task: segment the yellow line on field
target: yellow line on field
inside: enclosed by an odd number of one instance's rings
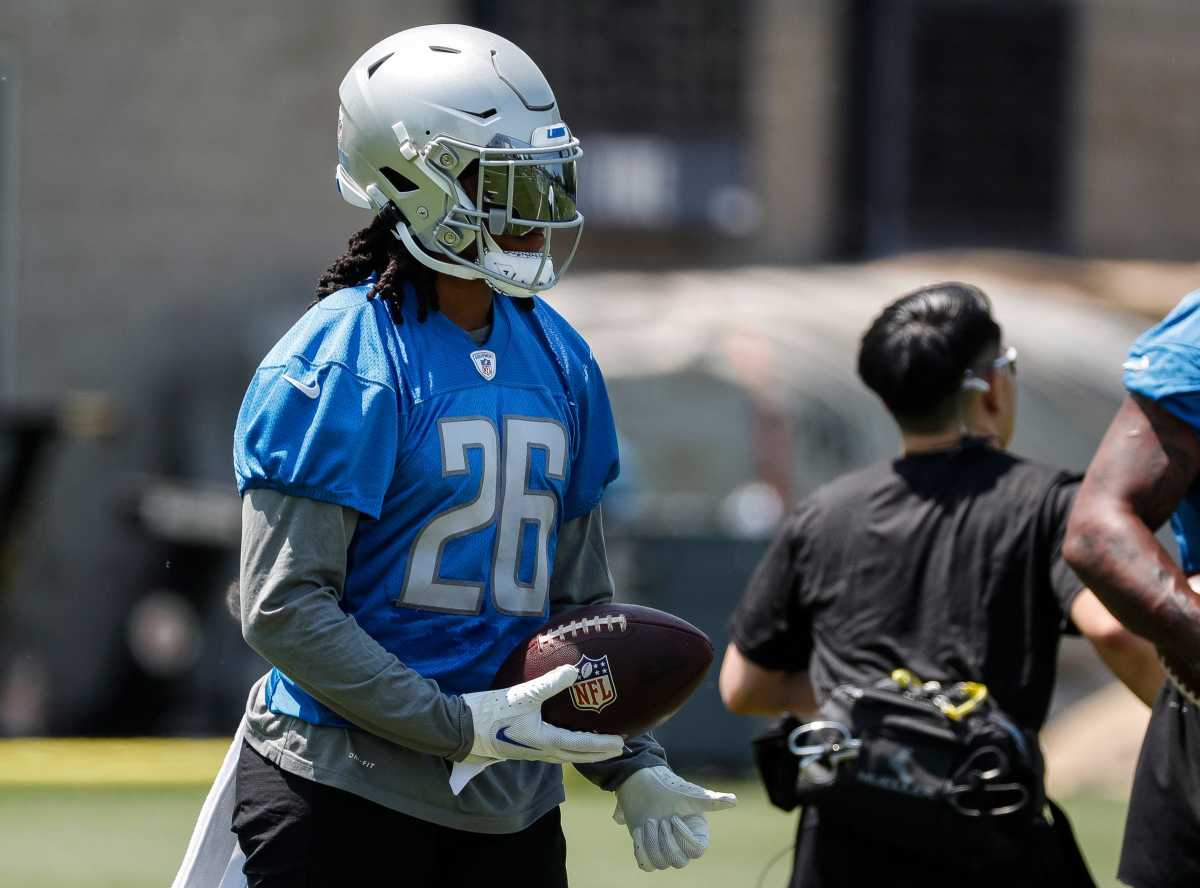
[[[88,738],[25,738],[21,739],[0,739],[0,786],[90,786],[209,785],[216,775],[230,742],[229,738],[195,739],[155,738],[92,739]],[[564,779],[569,790],[589,791],[593,787],[572,767],[563,767]]]
[[[131,738],[127,739],[81,739],[31,738],[0,740],[0,785],[185,785],[210,783],[216,774],[230,742],[228,738],[192,739]]]

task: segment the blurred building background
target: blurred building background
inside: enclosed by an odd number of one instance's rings
[[[180,2],[9,0],[0,12],[0,521],[1,530],[0,733],[227,733],[262,662],[245,649],[223,599],[236,570],[238,515],[230,468],[232,426],[244,387],[259,357],[310,301],[315,279],[367,217],[338,200],[332,182],[337,86],[348,65],[379,38],[408,26],[443,21],[472,22],[515,40],[544,68],[585,151],[582,207],[589,220],[579,259],[554,301],[591,339],[605,367],[625,442],[625,475],[610,508],[615,558],[629,594],[681,613],[724,640],[724,619],[783,506],[839,472],[894,453],[898,439],[852,373],[857,337],[875,310],[907,288],[952,274],[984,284],[1022,357],[1020,452],[1083,469],[1120,396],[1119,365],[1133,335],[1190,288],[1198,247],[1200,119],[1190,109],[1200,85],[1200,8],[1187,0],[787,0],[516,3],[479,0]],[[665,731],[712,757],[749,729],[720,710],[712,686]],[[1101,680],[1069,649],[1067,697]]]

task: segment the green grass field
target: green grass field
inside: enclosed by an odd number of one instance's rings
[[[15,741],[0,744],[0,885],[27,888],[163,888],[170,883],[207,789],[207,781],[216,770],[225,746],[223,742],[138,741],[134,743],[74,741],[35,742]],[[785,886],[791,858],[782,853],[791,846],[794,818],[771,808],[754,780],[706,780],[716,788],[738,792],[739,808],[712,816],[713,845],[706,857],[682,871],[646,874],[636,868],[626,830],[611,821],[612,798],[574,775],[568,779],[568,801],[563,810],[573,888],[609,888],[629,882],[662,888],[673,886],[755,888],[765,870],[765,888]],[[1116,888],[1114,873],[1124,814],[1124,803],[1097,798],[1076,798],[1066,803],[1099,885]]]

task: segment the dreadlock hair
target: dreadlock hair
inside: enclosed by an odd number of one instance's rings
[[[418,300],[417,318],[424,323],[430,311],[439,309],[434,272],[414,259],[392,232],[399,213],[391,207],[375,216],[370,225],[351,236],[345,251],[333,261],[318,281],[313,305],[338,290],[362,284],[373,272],[378,278],[368,294],[368,299],[383,298],[395,324],[403,323],[400,308],[404,295],[404,282],[411,282]]]
[[[417,320],[423,324],[430,312],[439,310],[435,272],[415,259],[393,233],[395,226],[402,223],[399,211],[390,205],[377,214],[370,225],[351,236],[345,251],[333,261],[318,281],[315,297],[310,307],[329,295],[345,288],[360,285],[373,273],[378,278],[368,294],[368,299],[383,298],[395,324],[403,324],[400,308],[404,295],[404,283],[411,283],[417,298]],[[517,307],[531,311],[535,302],[531,299],[516,299]]]

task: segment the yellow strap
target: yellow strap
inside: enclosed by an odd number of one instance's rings
[[[956,705],[950,704],[945,698],[938,702],[938,706],[946,717],[954,721],[960,720],[980,706],[988,698],[988,690],[985,684],[975,682],[963,682],[958,685],[968,696],[968,700]]]
[[[934,701],[945,716],[951,720],[958,721],[978,708],[987,698],[989,693],[985,684],[977,682],[962,682],[955,686],[960,689],[967,695],[967,699],[956,705],[950,703],[944,696]],[[924,682],[911,671],[904,668],[896,668],[889,676],[901,689],[921,688]]]

